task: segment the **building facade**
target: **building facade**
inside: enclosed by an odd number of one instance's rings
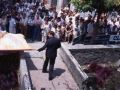
[[[70,0],[0,0],[0,4],[1,3],[4,1],[8,1],[8,2],[11,6],[13,3],[14,2],[18,1],[17,2],[23,1],[28,2],[44,2],[46,4],[51,5],[51,3],[54,7],[55,5],[58,11],[61,7],[62,6],[66,6],[64,5],[69,4]]]
[[[65,5],[69,4],[70,0],[46,0],[49,2],[47,2],[50,6],[52,3],[52,5],[57,7],[57,10],[60,10],[61,8],[61,6],[65,6]]]

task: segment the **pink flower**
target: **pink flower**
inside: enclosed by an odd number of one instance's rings
[[[15,74],[13,72],[9,73],[13,76],[11,77],[15,77]]]
[[[112,72],[112,70],[107,67],[103,67],[105,68],[102,68],[99,72],[97,76],[99,77],[97,78],[104,78],[105,79],[113,75]]]
[[[18,79],[16,78],[12,78],[12,81],[16,83],[17,81],[18,83]]]
[[[100,66],[97,62],[92,62],[88,68],[88,70],[93,71],[91,72],[96,72],[100,70],[102,68],[101,64]]]

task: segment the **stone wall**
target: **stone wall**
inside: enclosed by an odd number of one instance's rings
[[[78,85],[80,89],[81,90],[82,84],[83,81],[87,78],[89,77],[85,74],[87,73],[84,73],[82,69],[81,68],[81,67],[74,57],[72,55],[69,50],[68,50],[64,44],[61,44],[61,49],[60,47],[59,52],[64,62],[71,73],[73,77]]]

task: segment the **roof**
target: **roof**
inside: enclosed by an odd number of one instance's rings
[[[15,34],[9,33],[2,31],[0,31],[0,51],[14,51],[18,50],[16,51],[20,50],[18,51],[27,50],[31,50],[33,49],[29,46],[24,38],[25,37],[21,34]]]

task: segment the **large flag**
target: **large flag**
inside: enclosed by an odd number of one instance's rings
[[[0,32],[0,51],[9,51],[22,50],[32,50],[30,46],[29,46],[24,38],[25,37],[21,34],[14,34],[1,31]]]

